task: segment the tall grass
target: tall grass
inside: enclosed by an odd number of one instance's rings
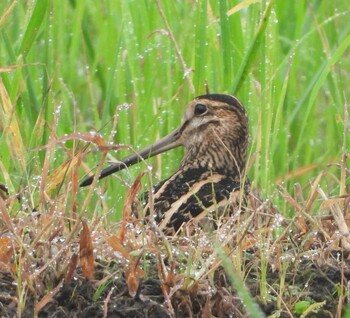
[[[199,1],[196,5],[190,2],[108,1],[97,3],[90,1],[51,2],[45,0],[24,2],[2,1],[1,7],[0,52],[1,77],[13,106],[11,112],[20,122],[20,133],[28,162],[21,170],[11,151],[13,145],[4,133],[1,138],[3,170],[11,175],[15,184],[25,177],[35,176],[37,166],[35,148],[47,143],[54,112],[60,106],[61,112],[56,132],[60,135],[77,131],[85,132],[95,128],[108,140],[113,136],[113,142],[141,146],[145,145],[178,126],[185,105],[192,97],[204,93],[206,81],[211,92],[225,92],[237,95],[247,107],[250,118],[252,140],[251,157],[254,162],[250,175],[256,185],[268,194],[272,190],[277,179],[304,184],[324,166],[340,158],[343,107],[349,98],[347,90],[350,36],[349,13],[346,0],[335,3],[314,1],[244,1],[240,3],[233,1]],[[159,162],[164,177],[175,168],[181,156],[181,149],[162,156]],[[118,105],[129,103],[131,108],[118,111],[117,133],[109,131]],[[108,181],[112,202],[121,190],[117,181]],[[92,168],[97,160],[92,153],[86,158]],[[6,70],[7,66],[16,66],[12,71]],[[118,159],[122,154],[112,153]]]
[[[205,93],[205,82],[211,91],[235,94],[246,106],[250,118],[252,167],[249,174],[255,185],[268,195],[274,190],[276,182],[285,182],[290,189],[294,183],[305,184],[328,164],[339,162],[342,149],[343,111],[348,99],[350,29],[348,1],[218,1],[181,2],[167,1],[13,1],[7,0],[0,3],[0,67],[3,86],[1,108],[1,181],[14,191],[22,185],[30,184],[40,172],[44,159],[44,152],[36,150],[49,142],[50,131],[55,130],[58,137],[75,132],[99,131],[106,140],[137,147],[146,145],[178,126],[186,103],[197,95]],[[175,169],[181,158],[182,150],[175,150],[154,160],[157,179],[167,176]],[[125,185],[110,177],[105,198],[107,208],[121,207]],[[58,148],[52,158],[50,170],[57,167],[68,155]],[[90,168],[94,169],[100,155],[98,151],[93,151],[84,158]],[[142,166],[123,173],[131,181]],[[109,153],[109,159],[122,157],[127,151],[118,151]],[[118,116],[116,131],[113,130],[113,116]],[[339,177],[337,169],[332,172]],[[329,191],[337,193],[336,187]],[[119,107],[128,103],[128,108]],[[74,145],[67,143],[69,150]]]

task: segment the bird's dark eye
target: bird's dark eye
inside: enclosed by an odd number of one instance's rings
[[[198,116],[199,115],[200,115],[204,114],[207,110],[207,106],[206,106],[203,104],[196,104],[194,111],[194,114]]]

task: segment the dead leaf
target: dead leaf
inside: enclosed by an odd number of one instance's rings
[[[213,317],[211,311],[211,306],[210,297],[207,297],[205,304],[203,308],[201,317],[204,318],[211,318]]]
[[[80,263],[84,276],[88,279],[93,279],[94,271],[94,260],[93,249],[92,240],[89,228],[85,221],[82,221],[83,227],[80,237]]]
[[[80,167],[81,161],[81,156],[86,152],[86,147],[82,147],[84,148],[78,150],[72,155],[70,159],[63,163],[47,176],[45,174],[43,177],[43,184],[45,184],[45,190],[48,192],[54,188],[58,185],[61,184],[65,177],[70,173],[72,168],[76,169]],[[105,153],[109,150],[114,150],[122,148],[122,146],[108,146],[108,145],[101,135],[95,132],[92,132],[84,134],[76,133],[68,134],[62,137],[58,138],[56,137],[51,139],[47,145],[40,147],[36,148],[37,151],[48,149],[49,150],[55,149],[55,146],[58,144],[73,140],[81,140],[92,143],[96,144],[100,150]],[[72,175],[73,181],[78,178],[74,174],[74,170]],[[48,171],[48,167],[44,165],[43,171]]]
[[[121,254],[125,259],[129,260],[130,258],[129,252],[126,249],[121,243],[119,237],[115,235],[116,236],[113,236],[109,237],[107,241],[109,245],[113,248],[113,250]]]
[[[0,70],[0,74],[3,73],[11,72],[12,71],[22,67],[22,66],[26,66],[24,65],[19,66],[17,65],[11,65],[9,66],[1,67]],[[1,25],[1,21],[0,23]]]
[[[77,266],[78,260],[78,256],[77,254],[73,254],[71,258],[69,263],[67,272],[65,277],[65,281],[68,285],[70,283],[72,279]]]
[[[12,241],[9,237],[5,236],[4,236],[0,238],[0,270],[2,270],[10,265],[11,259],[12,261],[13,251],[13,246]]]
[[[142,171],[138,176],[132,185],[128,192],[123,208],[123,220],[126,221],[129,219],[132,213],[132,208],[133,202],[134,202],[137,195],[141,189],[142,185],[141,184],[141,178],[145,175],[146,171]]]
[[[243,237],[242,238],[239,243],[239,249],[240,251],[244,251],[249,249],[257,245],[257,239],[252,234],[248,233]]]
[[[15,233],[11,219],[11,218],[8,212],[8,208],[6,206],[5,202],[1,196],[0,197],[0,215],[2,215],[2,219],[3,221],[6,225],[9,230],[13,233]]]
[[[131,216],[132,212],[132,207],[134,202],[137,195],[141,189],[142,185],[141,182],[141,178],[145,175],[146,171],[142,171],[138,176],[134,182],[129,190],[125,202],[124,200],[123,211],[123,218],[119,234],[119,238],[121,242],[124,241],[126,230],[126,225]]]
[[[63,163],[58,167],[47,177],[46,186],[45,190],[48,192],[55,188],[58,185],[62,183],[67,175],[71,173],[72,167],[73,169],[73,176],[72,176],[74,179],[74,172],[77,171],[78,166],[79,168],[80,160],[83,151],[82,150],[78,151],[77,151],[75,155],[70,159]],[[71,191],[74,193],[74,190]]]
[[[175,277],[176,277],[175,273],[176,269],[175,271],[176,264],[175,261],[171,261],[170,268],[170,269],[166,277],[165,285],[166,284],[169,288],[169,286],[173,286],[175,283]]]
[[[139,284],[141,279],[144,275],[143,271],[138,267],[139,262],[143,254],[144,253],[140,253],[137,258],[133,260],[130,264],[129,270],[127,272],[127,282],[129,294],[131,297],[135,297],[137,294],[139,288]]]
[[[131,297],[135,297],[137,293],[139,286],[139,281],[136,276],[134,271],[130,272],[127,278],[127,282],[129,294]]]
[[[301,234],[304,234],[308,232],[309,228],[307,225],[307,223],[305,217],[301,215],[297,215],[295,219],[295,223]]]
[[[302,209],[298,202],[288,193],[286,189],[281,186],[279,186],[278,189],[281,194],[286,201],[297,211],[301,211]]]
[[[157,255],[158,260],[157,263],[158,275],[161,282],[161,288],[164,295],[167,298],[170,292],[170,287],[173,286],[173,279],[172,279],[174,276],[172,272],[173,270],[173,265],[171,268],[169,274],[163,260],[160,254]]]
[[[331,236],[335,234],[338,228],[337,227],[332,220],[330,220],[324,219],[326,220],[321,220],[322,227],[326,230],[329,235]],[[347,222],[346,222],[348,226],[349,226]]]

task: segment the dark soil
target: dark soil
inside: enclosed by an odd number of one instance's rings
[[[97,300],[95,298],[99,280],[89,281],[83,278],[74,280],[68,284],[64,284],[56,295],[39,313],[39,317],[151,317],[247,317],[242,304],[234,288],[225,275],[224,271],[220,268],[214,276],[214,281],[215,288],[204,288],[205,282],[200,286],[187,291],[179,289],[171,296],[170,305],[165,299],[160,281],[156,279],[146,279],[140,282],[138,290],[134,298],[129,295],[128,286],[124,278],[116,277],[108,281]],[[287,272],[283,299],[288,304],[307,299],[312,303],[327,301],[318,309],[316,317],[334,317],[341,298],[337,292],[340,284],[347,284],[350,278],[350,261],[337,261],[333,258],[332,264],[324,264],[320,265],[315,261],[307,261],[301,262],[294,266],[294,271]],[[0,317],[18,317],[16,287],[8,274],[2,273],[0,277]],[[259,275],[258,267],[251,270],[246,280],[246,285],[264,313],[269,316],[277,311],[277,295],[271,295],[270,300],[264,303],[260,298]],[[33,317],[36,300],[33,294],[29,292],[27,296],[26,306],[23,311],[21,317]],[[269,268],[267,282],[269,286],[277,287],[280,283],[280,273]],[[297,317],[292,308],[280,310],[279,317]],[[104,271],[97,269],[95,276],[101,279]]]

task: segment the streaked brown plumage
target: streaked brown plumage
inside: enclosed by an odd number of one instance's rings
[[[249,190],[248,182],[244,180],[244,172],[246,161],[247,148],[249,140],[248,119],[244,107],[235,97],[224,94],[210,94],[197,97],[187,105],[181,126],[171,133],[154,144],[139,151],[138,155],[132,155],[122,160],[120,164],[110,166],[102,171],[100,179],[114,172],[121,170],[138,162],[141,157],[145,159],[179,146],[185,146],[185,155],[177,171],[171,176],[154,187],[153,195],[155,219],[161,229],[168,233],[178,230],[183,223],[192,219],[198,221],[209,213],[213,213],[225,207],[237,204],[237,198],[245,195]],[[85,186],[91,184],[93,177],[89,177],[80,186]],[[145,210],[149,210],[148,196],[146,194],[145,203]]]

